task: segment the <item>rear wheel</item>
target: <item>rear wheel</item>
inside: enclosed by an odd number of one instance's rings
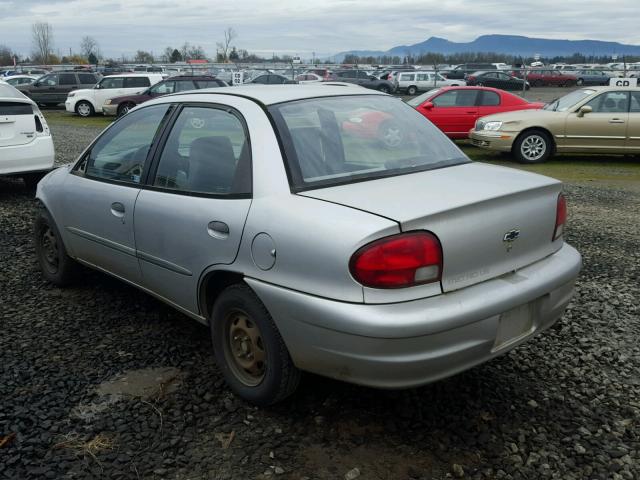
[[[547,133],[541,130],[530,130],[521,134],[514,143],[512,151],[518,162],[532,164],[545,162],[550,157],[553,150],[552,140]]]
[[[284,342],[267,309],[249,287],[244,284],[236,284],[225,289],[215,302],[210,321],[211,332],[216,360],[229,386],[237,395],[250,402],[259,405],[270,405],[282,400],[294,392],[300,380],[300,371],[294,366]]]
[[[416,95],[417,91],[417,89],[415,86],[411,86],[407,88],[407,94],[412,96]]]
[[[584,84],[584,80],[581,78],[579,78],[576,83],[578,86],[582,86]]]
[[[75,279],[79,266],[72,258],[68,256],[60,235],[56,226],[49,213],[44,208],[40,208],[36,217],[34,227],[36,255],[43,275],[47,281],[61,287],[70,284]]]
[[[118,108],[117,113],[118,117],[122,116],[128,113],[131,109],[135,107],[135,104],[131,102],[123,102],[125,103],[120,104]]]
[[[81,101],[76,104],[75,110],[78,115],[82,117],[87,117],[91,116],[95,113],[94,108],[90,102],[86,101]]]

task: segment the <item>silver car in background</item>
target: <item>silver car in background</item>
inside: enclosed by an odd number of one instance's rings
[[[398,92],[406,93],[408,95],[415,95],[419,92],[422,92],[437,88],[449,86],[466,86],[467,84],[465,80],[448,79],[437,72],[415,71],[417,72],[398,72],[395,78],[396,90]]]
[[[35,223],[35,247],[44,276],[57,285],[70,284],[80,264],[104,271],[143,290],[210,327],[216,359],[231,389],[250,402],[266,406],[292,394],[303,370],[354,383],[383,388],[413,387],[449,376],[504,353],[556,322],[570,300],[581,263],[580,255],[562,240],[567,211],[560,181],[522,171],[473,163],[430,122],[397,98],[359,88],[289,85],[222,88],[173,94],[144,103],[110,126],[88,147],[75,164],[58,169],[40,181],[36,195],[41,207]],[[389,131],[401,131],[402,143],[387,142]]]

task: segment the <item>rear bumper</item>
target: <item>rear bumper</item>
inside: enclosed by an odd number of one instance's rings
[[[246,279],[270,312],[283,337],[295,364],[303,370],[354,383],[382,388],[405,388],[429,383],[460,372],[504,353],[552,325],[563,313],[572,296],[574,283],[581,267],[581,256],[575,249],[566,244],[558,252],[517,272],[453,292],[434,297],[401,303],[377,305],[344,303],[299,293],[252,279]],[[498,346],[496,342],[501,315],[524,305],[530,306],[531,327]]]
[[[30,143],[23,145],[0,147],[0,175],[12,175],[49,170],[53,168],[55,153],[51,135],[46,137],[37,137]]]
[[[510,152],[516,136],[509,133],[490,131],[485,131],[483,130],[477,131],[473,129],[469,131],[469,137],[473,145],[482,148],[506,152]]]

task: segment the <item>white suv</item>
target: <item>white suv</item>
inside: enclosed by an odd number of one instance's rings
[[[108,76],[99,81],[92,89],[81,89],[70,92],[65,102],[67,112],[76,113],[83,117],[87,117],[97,113],[102,113],[102,107],[105,101],[120,96],[140,93],[149,87],[157,83],[163,79],[163,75],[159,73],[138,73],[134,74],[124,74]]]
[[[22,177],[27,186],[33,187],[45,173],[52,169],[54,162],[54,147],[49,128],[44,117],[35,102],[24,95],[12,86],[5,83],[0,83],[0,176],[15,176]]]

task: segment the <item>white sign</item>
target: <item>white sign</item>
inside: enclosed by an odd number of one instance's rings
[[[638,79],[636,78],[611,78],[610,81],[609,86],[614,87],[637,87],[637,83]]]
[[[232,81],[232,86],[241,85],[244,83],[244,72],[242,71],[235,71],[237,72],[233,72]]]

